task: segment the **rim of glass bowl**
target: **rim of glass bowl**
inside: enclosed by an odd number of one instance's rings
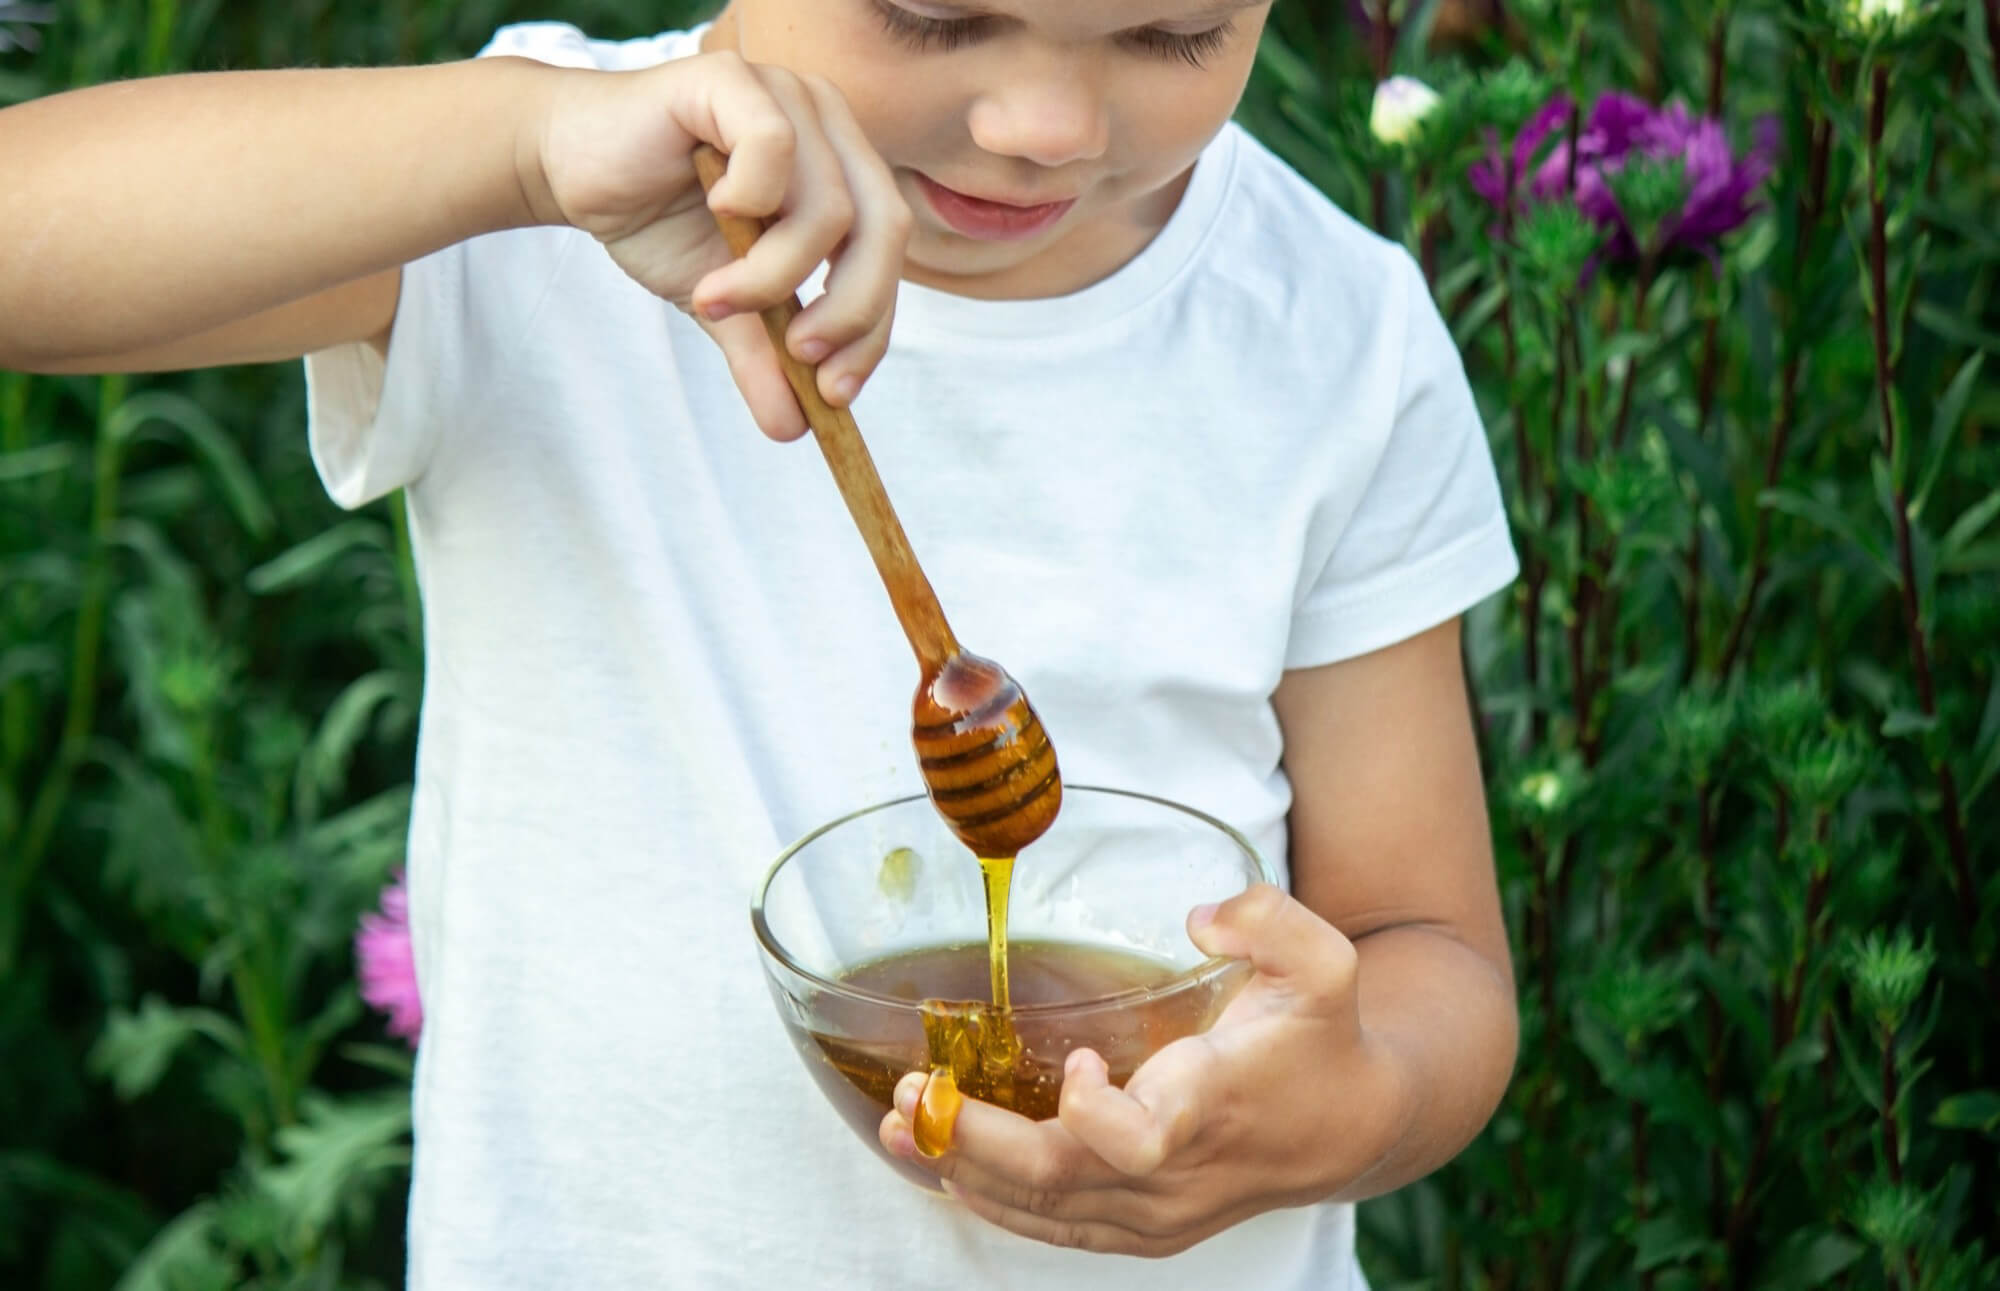
[[[771,884],[786,861],[827,833],[868,815],[929,799],[926,793],[915,793],[864,807],[816,827],[784,849],[770,865],[758,885],[751,909],[752,927],[763,950],[790,971],[818,989],[847,999],[916,1010],[920,1002],[856,987],[824,977],[797,962],[777,940],[766,919],[764,906]],[[1070,1014],[1164,996],[1197,986],[1239,961],[1212,955],[1157,985],[1127,988],[1114,993],[1070,1001],[1014,1006],[1012,1013],[1025,1017]],[[1165,807],[1205,823],[1227,836],[1254,864],[1260,881],[1278,883],[1270,863],[1249,839],[1228,823],[1195,808],[1152,794],[1098,785],[1065,784],[1064,792],[1079,791],[1146,802]]]

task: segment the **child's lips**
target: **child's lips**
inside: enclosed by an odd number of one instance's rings
[[[969,195],[947,187],[919,172],[916,179],[931,207],[945,223],[964,236],[986,241],[1013,241],[1031,237],[1054,225],[1075,205],[1075,198],[1029,204],[1000,201]]]

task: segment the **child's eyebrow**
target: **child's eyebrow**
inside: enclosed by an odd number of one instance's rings
[[[1259,7],[1267,0],[1217,0],[1200,8],[1183,13],[1158,16],[1143,26],[1166,22],[1191,22],[1218,21],[1243,10]],[[955,3],[951,0],[930,0],[921,7],[928,10],[947,11],[956,19],[993,18],[1013,17],[977,3]]]
[[[1184,20],[1219,19],[1243,10],[1258,7],[1266,0],[1221,0],[1202,9],[1180,16]]]

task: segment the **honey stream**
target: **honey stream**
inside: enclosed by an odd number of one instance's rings
[[[1008,904],[1015,856],[979,858],[986,907],[990,1002],[925,999],[920,1006],[931,1066],[912,1125],[912,1136],[920,1153],[934,1159],[950,1147],[952,1133],[963,1099],[955,1072],[961,1072],[1003,1106],[1012,1106],[1014,1073],[1023,1051],[1012,1021],[1007,955]]]

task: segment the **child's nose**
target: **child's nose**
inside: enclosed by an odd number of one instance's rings
[[[1110,131],[1109,111],[1101,93],[1072,67],[1050,67],[1046,75],[1013,79],[984,93],[973,103],[968,124],[974,142],[983,150],[999,155],[1020,157],[1048,168],[1101,157],[1108,147]]]

